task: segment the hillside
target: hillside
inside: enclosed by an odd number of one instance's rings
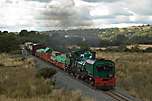
[[[15,43],[14,41],[16,40],[17,43],[23,43],[27,41],[31,41],[45,43],[52,47],[53,47],[56,49],[62,49],[71,45],[77,45],[86,44],[87,46],[94,47],[98,47],[117,46],[123,46],[135,44],[152,44],[152,25],[144,25],[142,26],[134,26],[126,28],[116,28],[98,29],[84,29],[58,30],[46,31],[42,32],[32,31],[22,30],[21,32],[17,33],[11,33],[13,32],[8,33],[7,31],[1,32],[0,30],[0,41],[8,43],[8,46],[10,46],[10,44],[8,42],[9,39],[10,39],[10,43]],[[3,47],[3,44],[0,44],[1,47]],[[11,37],[9,38],[8,40],[8,37]],[[14,39],[16,39],[15,40],[11,40]]]
[[[49,44],[50,43],[57,41],[58,41],[59,46],[63,46],[61,45],[64,44],[64,46],[74,44],[85,43],[92,47],[96,47],[111,46],[115,46],[135,44],[152,44],[152,26],[150,25],[144,25],[142,26],[134,26],[126,28],[116,28],[98,29],[83,29],[65,30],[56,30],[45,32],[46,33],[50,34],[49,40]],[[54,40],[56,41],[53,41]]]
[[[144,25],[146,26],[136,26],[125,28],[116,28],[106,29],[100,32],[99,36],[103,43],[106,42],[108,43],[106,44],[113,45],[119,45],[134,44],[152,44],[152,26],[148,25]]]

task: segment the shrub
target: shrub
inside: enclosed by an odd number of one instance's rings
[[[4,66],[4,64],[2,63],[0,63],[0,66]]]
[[[12,34],[5,34],[3,35],[4,34],[0,35],[0,52],[8,52],[13,51],[19,49],[19,42],[16,36]]]
[[[56,75],[56,70],[51,68],[41,68],[43,69],[39,69],[37,73],[37,77],[41,77],[46,78],[44,79],[51,78],[55,73]]]
[[[150,47],[146,49],[145,52],[152,52],[152,48]]]

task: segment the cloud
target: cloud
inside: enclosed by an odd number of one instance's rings
[[[115,2],[120,0],[84,0],[82,1],[91,2]]]
[[[42,13],[43,16],[40,18],[45,19],[54,20],[58,22],[59,23],[55,26],[64,28],[73,27],[77,27],[82,26],[80,27],[86,26],[90,26],[92,24],[91,19],[90,12],[89,14],[89,9],[85,7],[76,7],[75,5],[75,1],[73,0],[52,0],[47,6],[45,11],[43,12]],[[50,24],[51,26],[51,23]]]
[[[137,0],[125,0],[125,6],[130,10],[140,15],[152,15],[152,10],[151,9],[152,5],[152,1],[150,0],[139,0],[141,1]]]
[[[25,0],[28,1],[32,1],[43,2],[48,2],[52,0]]]
[[[30,1],[29,2],[22,0],[4,0],[0,1],[0,26],[3,25],[3,29],[1,27],[0,30],[14,30],[17,31],[23,29],[23,28],[30,29],[35,29],[32,27],[37,26],[37,25],[36,21],[39,19],[35,19],[35,16],[38,16],[39,14],[40,9],[44,7],[44,4],[39,3]]]
[[[132,12],[129,12],[128,9],[123,8],[123,6],[120,2],[120,4],[116,3],[118,4],[116,5],[112,3],[113,4],[108,4],[102,3],[98,5],[93,7],[92,8],[90,11],[90,13],[93,17],[98,18],[105,18],[105,17],[109,18],[110,17],[111,18],[117,16],[128,16],[133,15]]]
[[[0,29],[13,30],[29,29],[30,30],[44,30],[59,29],[76,28],[97,27],[103,27],[99,25],[109,24],[109,26],[113,24],[117,24],[121,26],[124,25],[141,24],[152,24],[152,11],[151,9],[152,5],[152,1],[150,0],[139,0],[141,1],[135,0],[0,0]]]

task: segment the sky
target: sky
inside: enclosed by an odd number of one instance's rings
[[[0,0],[0,30],[5,31],[3,30],[12,31],[19,31],[23,29],[29,30],[33,30],[44,31],[58,29],[64,29],[85,28],[99,28],[120,27],[125,27],[134,25],[147,24],[152,24],[152,9],[151,11],[152,4],[152,0]]]

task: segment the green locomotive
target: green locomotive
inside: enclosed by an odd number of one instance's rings
[[[115,66],[114,62],[110,60],[100,59],[96,59],[95,57],[95,53],[87,50],[76,50],[78,51],[71,52],[71,53],[66,59],[66,71],[67,71],[73,75],[77,78],[81,79],[87,82],[93,86],[99,88],[108,88],[110,89],[114,87],[115,85],[116,80],[115,77]]]

